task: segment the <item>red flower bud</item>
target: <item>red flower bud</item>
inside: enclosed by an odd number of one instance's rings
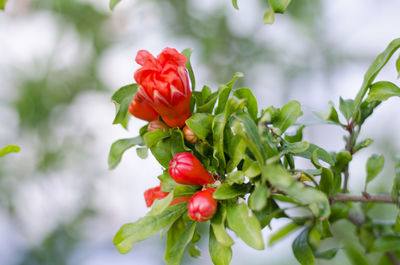
[[[188,207],[188,213],[191,219],[195,221],[203,222],[209,220],[215,213],[217,209],[217,200],[213,198],[213,194],[216,189],[214,188],[208,188],[208,189],[200,191],[193,195],[189,202]]]
[[[190,117],[191,113],[190,108],[191,95],[192,93],[190,88],[188,74],[185,67],[187,59],[184,55],[172,48],[166,48],[156,58],[148,52],[144,50],[140,50],[136,57],[136,62],[143,66],[135,72],[134,77],[137,83],[140,85],[137,92],[140,97],[147,102],[160,114],[167,125],[171,127],[181,127],[185,125],[185,120]]]
[[[149,132],[153,131],[158,129],[159,130],[163,130],[161,131],[168,129],[168,126],[166,124],[159,120],[155,120],[150,122],[148,127],[147,130]]]
[[[153,206],[152,205],[155,199],[160,199],[158,200],[165,198],[170,193],[161,191],[161,182],[160,185],[156,187],[152,188],[149,189],[144,192],[144,196],[147,207]]]
[[[183,152],[185,153],[180,153],[176,154],[170,162],[168,171],[170,175],[176,182],[180,184],[191,185],[203,185],[214,182],[214,181],[210,173],[205,169],[201,163],[195,156],[190,153]]]
[[[184,136],[187,141],[193,144],[197,142],[199,139],[197,135],[187,126],[186,125],[183,129]]]
[[[150,121],[157,120],[159,115],[149,104],[144,101],[139,97],[136,94],[130,104],[129,107],[128,111],[134,116],[138,118],[143,120]]]

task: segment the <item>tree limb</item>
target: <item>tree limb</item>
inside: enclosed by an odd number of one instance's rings
[[[389,194],[367,194],[361,195],[349,194],[339,193],[341,194],[336,194],[332,199],[333,202],[337,201],[346,202],[354,202],[373,203],[396,203],[392,196]]]

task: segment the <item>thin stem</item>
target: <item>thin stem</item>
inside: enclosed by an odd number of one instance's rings
[[[353,119],[348,125],[346,129],[349,133],[349,136],[346,143],[345,150],[347,150],[352,156],[354,153],[354,139],[355,135],[354,124],[355,124]],[[348,165],[344,168],[343,172],[344,174],[344,179],[343,192],[347,194],[348,188],[349,174],[349,170]]]
[[[373,203],[396,203],[392,196],[389,194],[368,194],[364,193],[364,195],[359,195],[340,193],[342,194],[336,194],[332,199],[333,202],[337,201],[346,202],[354,202]]]

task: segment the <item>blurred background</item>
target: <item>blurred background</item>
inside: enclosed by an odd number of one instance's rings
[[[21,152],[0,158],[0,265],[84,265],[163,264],[164,241],[157,236],[136,244],[129,254],[120,255],[112,243],[112,238],[122,224],[136,220],[147,213],[143,197],[145,190],[158,184],[157,177],[163,171],[154,158],[140,160],[133,149],[126,152],[120,165],[113,171],[107,169],[107,158],[110,144],[120,138],[136,136],[143,122],[131,119],[128,131],[112,123],[115,111],[110,97],[119,87],[133,82],[133,73],[138,67],[134,61],[137,51],[144,48],[156,55],[166,46],[179,49],[193,48],[192,62],[198,87],[206,84],[214,89],[230,80],[236,71],[246,74],[238,85],[251,88],[259,101],[259,108],[279,107],[289,100],[296,99],[303,103],[304,121],[312,123],[312,111],[326,111],[329,100],[338,106],[339,96],[353,99],[362,82],[363,75],[373,60],[392,39],[400,37],[400,2],[395,0],[318,1],[314,0],[292,1],[285,15],[276,15],[275,25],[263,25],[262,18],[267,6],[263,0],[238,1],[240,10],[233,9],[230,0],[123,0],[112,13],[108,7],[108,0],[9,0],[5,11],[0,11],[0,147],[10,144],[21,145]],[[352,193],[363,190],[366,160],[372,152],[385,154],[385,170],[370,186],[370,192],[390,191],[394,173],[392,165],[400,147],[398,139],[400,124],[398,98],[381,105],[367,123],[360,139],[368,137],[376,139],[371,148],[363,151],[352,161],[350,187]],[[237,239],[233,249],[232,264],[297,264],[290,249],[295,234],[263,251],[255,251]],[[343,130],[327,125],[315,125],[304,129],[305,137],[332,152],[344,149]],[[352,225],[343,220],[332,227],[336,236],[328,241],[338,245],[345,238],[352,238]],[[192,260],[185,252],[182,264],[212,264],[208,252],[208,236],[204,236],[199,245],[203,256]],[[382,219],[393,219],[397,212],[394,206],[375,206],[371,213]],[[378,78],[398,83],[393,59]],[[318,264],[350,264],[340,250],[332,261],[318,261]],[[287,220],[272,221],[273,230],[283,226]],[[272,233],[267,227],[263,232],[266,241]]]

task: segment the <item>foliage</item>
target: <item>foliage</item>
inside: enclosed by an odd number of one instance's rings
[[[329,115],[320,115],[321,123],[327,122],[344,129],[347,133],[344,150],[329,152],[314,144],[302,140],[302,131],[307,126],[299,121],[303,113],[299,102],[291,101],[280,108],[272,106],[259,112],[256,100],[250,89],[233,87],[242,74],[238,72],[231,81],[222,85],[214,92],[205,86],[199,91],[194,91],[192,98],[192,116],[185,122],[199,139],[196,143],[186,141],[181,128],[171,128],[165,131],[146,132],[146,127],[142,128],[139,136],[145,144],[163,167],[167,169],[173,156],[181,152],[191,151],[201,162],[205,168],[217,177],[216,182],[206,185],[217,188],[212,197],[218,200],[218,209],[210,224],[210,254],[214,264],[229,264],[232,255],[231,246],[233,242],[225,230],[232,230],[249,246],[256,249],[265,249],[261,231],[274,218],[287,218],[293,221],[270,239],[270,244],[302,227],[302,231],[293,242],[292,247],[296,259],[302,264],[315,264],[315,259],[332,259],[340,248],[320,251],[314,237],[319,242],[332,236],[330,225],[341,219],[348,219],[356,224],[361,244],[366,234],[371,234],[377,240],[367,250],[380,252],[397,251],[398,241],[396,225],[386,226],[384,231],[367,216],[368,207],[363,208],[364,221],[359,222],[349,215],[349,210],[356,206],[343,204],[348,201],[361,201],[371,204],[375,202],[367,192],[367,186],[383,168],[383,156],[373,155],[367,160],[365,190],[362,196],[350,199],[347,186],[349,176],[348,167],[354,155],[371,144],[372,139],[358,140],[359,135],[363,124],[381,102],[393,96],[399,96],[397,86],[389,82],[372,82],[400,45],[400,39],[395,39],[373,63],[367,72],[360,90],[355,99],[340,99],[339,113],[331,102]],[[178,264],[184,249],[190,241],[195,241],[197,226],[187,217],[186,203],[164,207],[158,216],[149,215],[133,223],[124,225],[115,237],[114,242],[121,253],[129,251],[135,241],[143,240],[163,228],[168,232],[166,260],[167,264]],[[161,180],[163,186],[168,185],[168,191],[176,193],[182,185],[170,185],[174,182],[165,170]],[[294,216],[280,205],[280,201],[293,205],[289,209],[302,209],[302,216]],[[384,195],[388,203],[397,201],[399,184],[395,181],[392,195]],[[111,148],[110,157],[120,158],[125,150],[133,145],[127,145],[123,148]],[[295,165],[300,158],[307,159],[312,167],[303,170]],[[349,246],[345,252],[351,260],[357,255],[356,248]],[[286,133],[289,127],[300,127],[294,136]],[[188,71],[194,83],[193,71],[191,65]],[[120,159],[113,159],[112,167],[116,166]],[[124,101],[132,100],[132,94],[128,94]],[[119,107],[117,115],[124,115]],[[167,220],[164,216],[174,216]]]

